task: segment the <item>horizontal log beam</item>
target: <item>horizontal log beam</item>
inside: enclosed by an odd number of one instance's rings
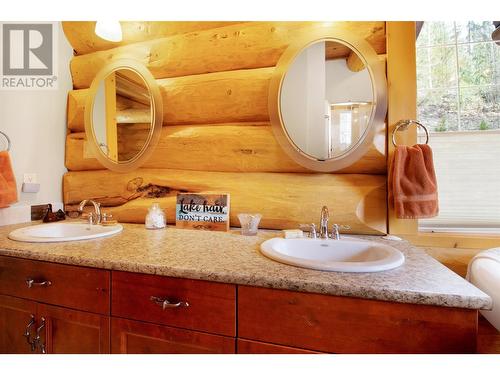
[[[269,121],[268,106],[268,95],[269,83],[275,68],[256,69],[231,71],[157,80],[163,99],[164,124],[168,125],[181,124],[200,124],[256,121]],[[84,119],[85,103],[88,93],[87,89],[70,91],[68,95],[68,128],[74,132],[80,132],[84,130]]]
[[[67,126],[70,131],[84,131],[85,126],[84,123],[85,106],[88,93],[88,89],[83,90],[73,90],[68,92],[67,107]]]
[[[143,21],[139,22],[131,21],[124,21],[120,22],[122,30],[122,42],[113,42],[102,39],[95,34],[95,21],[63,21],[62,25],[64,33],[76,54],[81,55],[98,51],[101,51],[143,41],[171,36],[181,34],[217,28],[242,22],[236,21],[186,21],[175,21],[171,22],[165,21]]]
[[[142,109],[130,108],[132,109],[117,110],[116,115],[116,122],[120,124],[126,124],[147,123],[151,122],[151,109]]]
[[[253,126],[264,123],[246,124],[171,126],[163,127],[160,140],[154,152],[148,161],[144,164],[144,168],[175,169],[232,172],[279,172],[300,173],[309,172],[305,168],[297,164],[284,152],[276,141],[270,126]],[[353,173],[386,174],[386,160],[384,150],[385,137],[381,133],[365,156],[351,166],[335,173]],[[66,167],[73,171],[105,169],[96,159],[84,156],[84,133],[73,133],[68,135],[66,143]],[[144,134],[133,134],[128,129],[127,146],[139,148],[145,138]]]
[[[350,71],[355,72],[359,72],[366,68],[364,63],[357,54],[353,51],[351,51],[348,56],[346,62],[346,64]]]
[[[74,88],[88,88],[99,70],[111,60],[119,58],[132,58],[143,62],[156,78],[178,77],[182,76],[243,69],[251,69],[275,66],[278,60],[291,41],[317,27],[324,27],[326,23],[316,22],[248,22],[202,31],[146,41],[74,57],[70,63]],[[339,31],[352,33],[356,37],[366,39],[380,55],[385,53],[385,22],[332,22],[328,24],[333,37]]]
[[[90,170],[105,169],[95,158],[86,143],[85,137],[85,133],[73,133],[67,135],[65,147],[65,159],[66,169],[71,170],[76,168],[79,170]]]
[[[78,203],[84,199],[93,199],[102,203],[104,211],[111,212],[119,221],[140,223],[144,222],[147,211],[153,201],[158,201],[166,211],[168,222],[172,224],[175,220],[175,200],[177,192],[227,192],[231,194],[231,225],[238,226],[237,214],[244,212],[260,212],[263,216],[260,228],[274,229],[295,228],[301,223],[316,222],[321,207],[326,204],[335,214],[335,222],[350,225],[352,233],[381,234],[386,232],[386,221],[385,176],[328,174],[244,173],[168,170],[140,169],[130,173],[116,173],[109,171],[68,172],[64,177],[64,202],[68,211],[75,210]]]

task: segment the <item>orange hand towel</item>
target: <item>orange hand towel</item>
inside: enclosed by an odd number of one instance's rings
[[[433,161],[433,156],[431,148],[425,144],[418,144],[414,146],[397,146],[394,155],[393,163],[389,172],[389,182],[392,186],[392,193],[389,197],[390,203],[393,204],[397,218],[404,219],[411,219],[428,218],[436,216],[439,211],[438,200],[437,183]]]
[[[16,183],[11,164],[9,153],[6,151],[0,151],[0,208],[9,206],[13,203],[17,202],[17,192]]]

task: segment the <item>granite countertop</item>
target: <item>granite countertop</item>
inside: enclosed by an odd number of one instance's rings
[[[123,224],[123,232],[110,237],[91,240],[57,243],[26,243],[13,241],[7,238],[8,232],[28,224],[19,224],[0,227],[0,254],[9,256],[106,269],[179,277],[307,292],[399,302],[476,309],[492,309],[491,298],[418,248],[405,241],[392,241],[373,236],[355,236],[361,238],[374,240],[393,246],[404,253],[406,260],[403,266],[392,270],[374,273],[347,273],[316,271],[282,264],[266,258],[258,249],[264,240],[281,235],[278,231],[260,231],[256,237],[242,236],[237,229],[226,232],[210,232],[170,228],[159,230],[146,230],[142,224]]]

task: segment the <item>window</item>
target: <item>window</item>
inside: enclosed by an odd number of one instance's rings
[[[342,150],[350,146],[352,142],[352,115],[351,111],[344,111],[340,113],[340,143]]]
[[[433,149],[439,190],[440,212],[439,217],[419,221],[421,228],[425,230],[459,230],[500,229],[500,47],[490,38],[494,28],[492,21],[471,22],[425,22],[417,40],[417,75],[418,117],[431,131],[430,145]]]

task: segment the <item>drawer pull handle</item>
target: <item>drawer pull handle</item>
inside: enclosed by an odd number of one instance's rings
[[[51,281],[47,280],[43,281],[36,281],[33,279],[30,278],[26,280],[27,287],[30,288],[37,286],[43,287],[47,287],[52,285]]]
[[[36,336],[34,340],[34,346],[39,346],[41,354],[46,354],[45,344],[46,343],[42,342],[40,334],[43,329],[44,329],[46,325],[46,321],[45,317],[41,317],[41,325],[37,328],[36,332]]]
[[[34,340],[32,342],[31,337],[31,328],[35,323],[35,316],[32,314],[31,314],[29,323],[26,326],[25,331],[23,335],[26,339],[29,346],[30,344],[30,346],[32,353],[36,348],[36,344]]]
[[[161,298],[154,296],[150,296],[150,300],[156,304],[162,307],[163,310],[170,308],[189,307],[189,303],[187,302],[180,301],[176,302],[172,302],[165,298]]]

